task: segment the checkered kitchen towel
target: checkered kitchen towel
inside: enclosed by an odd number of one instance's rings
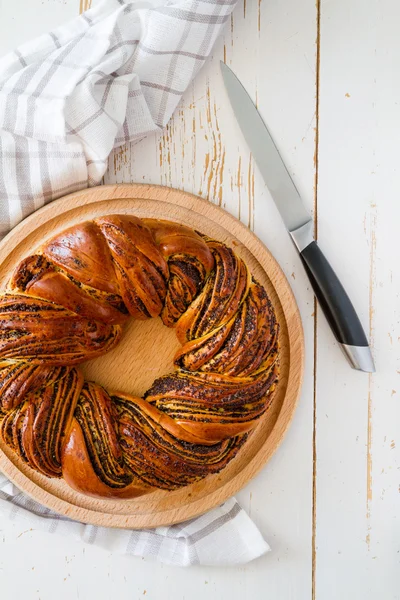
[[[106,170],[108,157],[113,147],[138,139],[165,126],[185,89],[204,63],[236,0],[154,0],[150,1],[105,0],[72,22],[21,47],[0,60],[0,237],[31,213],[50,201],[73,191],[99,184]],[[24,522],[34,528],[70,535],[111,550],[129,554],[154,557],[166,563],[178,565],[201,564],[238,564],[247,562],[268,551],[269,547],[252,521],[233,499],[208,514],[180,525],[148,531],[133,531],[99,528],[74,522],[55,514],[26,497],[0,474],[0,517]]]

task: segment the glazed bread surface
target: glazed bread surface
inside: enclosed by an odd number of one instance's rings
[[[97,497],[131,498],[157,489],[172,490],[188,485],[219,471],[234,457],[270,404],[279,374],[278,325],[273,307],[263,286],[254,279],[244,261],[225,244],[202,235],[178,223],[120,215],[110,215],[78,224],[52,238],[17,266],[5,291],[0,298],[0,439],[32,468],[49,477],[62,477],[74,490]],[[181,346],[174,358],[175,370],[155,380],[142,398],[106,389],[93,382],[85,381],[76,365],[106,353],[118,344],[125,324],[129,317],[141,320],[160,317],[165,326],[174,328]]]

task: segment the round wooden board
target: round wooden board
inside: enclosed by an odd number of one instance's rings
[[[304,356],[303,335],[300,317],[291,289],[281,269],[260,240],[239,221],[215,205],[185,192],[157,186],[133,184],[92,188],[65,197],[39,210],[14,229],[0,244],[0,289],[4,289],[15,266],[23,258],[34,251],[48,238],[77,223],[104,215],[117,213],[164,219],[182,223],[230,245],[246,262],[254,276],[264,285],[274,305],[280,325],[280,344],[281,376],[271,407],[263,417],[254,432],[233,461],[221,472],[202,481],[173,492],[158,491],[132,500],[111,500],[95,499],[73,491],[63,480],[49,479],[33,471],[1,443],[0,448],[0,470],[23,491],[42,504],[57,512],[76,520],[97,525],[127,528],[144,528],[172,524],[197,516],[223,502],[249,482],[267,462],[283,438],[292,417],[301,387]],[[104,356],[82,365],[85,376],[109,388],[140,395],[147,389],[155,378],[172,370],[173,355],[178,346],[174,331],[164,327],[158,318],[146,322],[130,321],[123,339],[116,349]]]

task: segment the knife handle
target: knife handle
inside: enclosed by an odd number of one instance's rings
[[[348,296],[341,283],[316,241],[313,241],[300,251],[300,256],[318,301],[336,338],[350,363],[353,368],[367,372],[375,372],[375,367],[366,336],[356,312]]]

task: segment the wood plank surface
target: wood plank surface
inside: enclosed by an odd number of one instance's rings
[[[321,7],[321,67],[319,105],[320,123],[318,201],[318,230],[321,246],[326,250],[360,312],[362,322],[369,334],[376,362],[377,373],[369,376],[349,371],[336,344],[332,340],[324,320],[318,316],[316,447],[316,598],[332,599],[341,598],[399,598],[400,505],[399,448],[400,337],[399,312],[400,273],[398,267],[400,207],[398,202],[399,182],[397,147],[400,134],[399,81],[396,76],[400,55],[400,46],[395,24],[400,15],[398,2],[371,2],[339,0],[333,3],[323,0]]]
[[[106,182],[141,182],[168,185],[194,193],[215,202],[249,226],[270,249],[291,282],[302,316],[306,342],[306,370],[302,397],[288,436],[269,464],[238,497],[269,541],[273,552],[240,569],[174,569],[140,559],[130,559],[44,533],[0,520],[0,581],[5,598],[54,599],[54,589],[61,600],[75,598],[119,599],[209,599],[350,600],[400,599],[399,540],[399,433],[400,362],[398,237],[400,180],[398,163],[400,43],[398,37],[400,6],[397,0],[254,0],[241,0],[213,55],[184,97],[164,134],[150,137],[134,146],[119,149],[111,156]],[[319,241],[345,284],[371,337],[378,370],[372,377],[349,370],[319,310],[315,314],[313,297],[299,261],[233,117],[219,74],[219,59],[225,60],[236,72],[257,103],[278,144],[304,200],[317,218]],[[54,26],[83,10],[85,0],[0,0],[0,53]]]

